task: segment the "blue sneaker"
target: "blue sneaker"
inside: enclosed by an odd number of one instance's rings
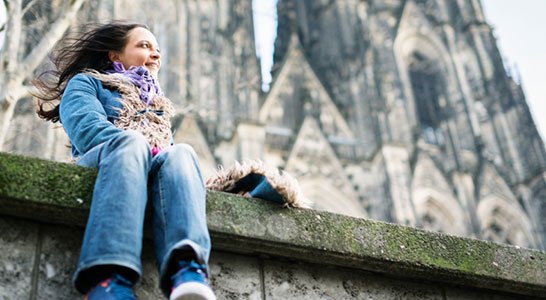
[[[170,278],[173,280],[173,288],[170,296],[170,300],[216,300],[216,297],[209,285],[205,266],[199,264],[194,261],[189,262],[187,261],[180,261],[180,270]]]
[[[84,300],[137,300],[137,299],[132,290],[133,283],[120,275],[115,274],[111,277],[103,281],[98,284],[87,293]]]

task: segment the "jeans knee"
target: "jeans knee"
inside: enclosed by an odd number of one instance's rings
[[[164,152],[160,153],[162,161],[162,169],[167,170],[181,174],[184,174],[184,176],[192,176],[197,173],[200,177],[200,169],[196,152],[190,145],[186,144],[176,144],[172,146],[167,148]]]
[[[193,147],[187,144],[176,144],[172,146],[171,146],[167,153],[168,156],[172,156],[172,158],[180,160],[198,161],[197,160],[197,155]]]

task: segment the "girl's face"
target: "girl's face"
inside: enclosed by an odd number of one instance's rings
[[[127,42],[124,48],[121,52],[109,51],[109,57],[111,61],[117,61],[122,63],[125,69],[134,66],[144,66],[149,71],[151,75],[157,78],[157,75],[161,66],[161,57],[159,47],[155,36],[147,29],[140,27],[136,27],[128,32],[128,37]]]

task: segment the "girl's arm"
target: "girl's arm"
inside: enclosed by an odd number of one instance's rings
[[[92,148],[111,139],[123,131],[107,120],[107,114],[98,98],[99,83],[95,81],[88,76],[82,74],[78,74],[71,79],[68,84],[62,97],[60,105],[60,118],[64,128],[67,133],[72,145],[79,153],[84,154]]]

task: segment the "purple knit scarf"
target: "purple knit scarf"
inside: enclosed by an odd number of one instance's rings
[[[135,85],[139,88],[140,92],[140,99],[148,106],[153,104],[153,99],[157,96],[163,96],[163,93],[158,83],[155,79],[144,66],[133,66],[126,70],[121,62],[113,62],[113,70],[105,71],[109,74],[117,73],[121,74],[129,79]]]

